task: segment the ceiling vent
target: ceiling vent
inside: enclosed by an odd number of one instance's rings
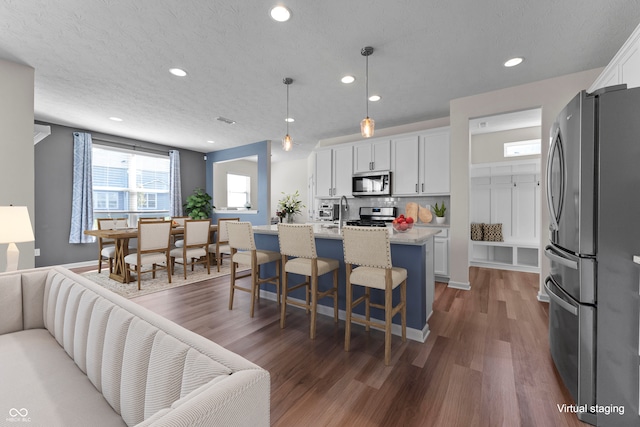
[[[233,120],[229,119],[219,116],[220,117],[216,117],[216,120],[223,122],[227,124],[233,124],[237,123]]]

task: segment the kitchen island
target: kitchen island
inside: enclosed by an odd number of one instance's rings
[[[407,338],[424,343],[429,332],[427,321],[432,312],[434,293],[434,241],[433,236],[439,233],[439,229],[416,227],[404,233],[396,233],[389,226],[392,263],[395,267],[407,268]],[[343,253],[342,236],[337,227],[332,228],[319,224],[313,224],[318,256],[337,259],[340,263],[339,278],[339,300],[340,318],[344,319],[346,303],[346,293],[345,289],[346,275]],[[263,225],[254,227],[256,246],[260,249],[279,251],[277,225]],[[320,299],[318,313],[333,316],[332,301]],[[326,275],[319,278],[319,289],[328,289],[331,285],[331,275]],[[372,302],[383,303],[385,293],[372,291]],[[393,318],[393,333],[400,336],[400,315]],[[276,267],[265,265],[262,272],[264,276],[273,276]],[[371,316],[384,321],[382,310],[371,308]],[[295,298],[304,299],[304,289],[299,289],[289,294]],[[299,283],[305,278],[290,273],[290,283]],[[354,299],[365,293],[363,287],[354,286]],[[353,315],[364,315],[364,306],[358,306]],[[394,290],[394,305],[399,299],[399,289]],[[269,297],[269,291],[261,291]]]

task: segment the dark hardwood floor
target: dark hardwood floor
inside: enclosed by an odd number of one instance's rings
[[[384,366],[384,333],[373,329],[369,335],[359,324],[352,327],[351,352],[344,352],[344,321],[335,325],[330,317],[319,316],[316,340],[308,338],[309,318],[301,309],[288,309],[287,327],[283,330],[279,327],[279,314],[274,301],[262,299],[256,307],[255,318],[249,318],[249,294],[236,292],[234,310],[228,311],[229,285],[228,276],[135,298],[134,301],[239,354],[268,370],[271,375],[271,423],[275,426],[516,426],[585,426],[573,414],[559,413],[557,404],[573,403],[553,366],[549,351],[547,334],[548,304],[537,302],[538,274],[475,268],[470,269],[472,289],[468,291],[452,289],[441,283],[436,283],[434,311],[429,323],[431,332],[425,344],[393,337],[391,366]]]

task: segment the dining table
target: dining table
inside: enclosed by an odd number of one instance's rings
[[[109,275],[110,279],[116,280],[121,283],[127,283],[125,259],[129,252],[129,240],[138,237],[138,231],[137,227],[129,228],[107,229],[97,229],[85,230],[84,234],[93,236],[100,238],[113,239],[115,246],[113,268]],[[173,226],[171,229],[172,236],[180,235],[184,234],[184,226]],[[217,225],[213,224],[209,227],[211,236],[217,231]],[[129,282],[133,281],[134,277],[130,277]],[[213,237],[209,241],[214,242]]]

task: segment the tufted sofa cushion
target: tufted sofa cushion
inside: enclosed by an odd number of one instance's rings
[[[65,269],[56,267],[0,275],[0,335],[0,378],[10,374],[17,378],[29,371],[28,402],[13,401],[4,409],[2,401],[15,393],[13,382],[0,383],[0,412],[6,414],[13,408],[27,408],[35,416],[39,406],[48,408],[48,423],[54,426],[57,414],[61,425],[84,425],[86,414],[98,416],[109,425],[151,425],[155,426],[228,425],[269,425],[269,373],[256,365],[204,338],[185,329]],[[51,370],[63,381],[65,396],[59,396],[54,387],[40,387],[40,375]],[[12,372],[7,372],[6,360],[17,360]],[[119,424],[109,418],[109,412],[117,417]],[[56,405],[42,405],[48,399]]]

